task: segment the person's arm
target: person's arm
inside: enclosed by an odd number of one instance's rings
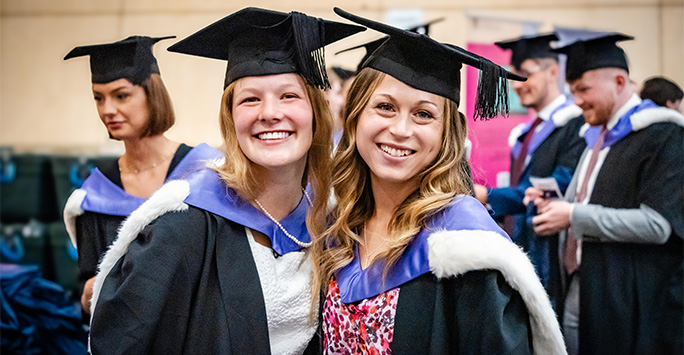
[[[572,207],[570,223],[576,235],[594,237],[606,242],[610,241],[615,242],[661,244],[666,242],[671,233],[671,227],[668,221],[656,211],[643,204],[637,209],[619,209],[590,204],[586,205],[575,203]]]
[[[170,213],[160,217],[149,225],[129,244],[127,253],[117,261],[105,279],[98,297],[92,317],[90,340],[92,354],[182,354],[186,340],[188,321],[192,304],[193,293],[196,288],[203,247],[205,240],[202,236],[206,233],[203,223],[178,223],[179,219],[192,217],[182,213]]]

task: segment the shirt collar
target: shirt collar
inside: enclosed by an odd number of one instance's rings
[[[566,99],[564,95],[559,95],[559,96],[541,110],[538,113],[538,118],[539,116],[542,120],[547,121],[551,118],[551,114],[560,106],[564,103],[565,103]]]
[[[631,109],[640,104],[642,100],[634,93],[627,102],[612,116],[606,127],[609,131],[616,125],[621,117]]]

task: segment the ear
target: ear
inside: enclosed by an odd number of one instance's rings
[[[622,92],[630,83],[629,79],[622,73],[618,73],[618,74],[614,76],[615,83],[617,87],[619,92]]]

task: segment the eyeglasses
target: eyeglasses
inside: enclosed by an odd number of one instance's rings
[[[534,74],[543,71],[547,69],[540,66],[536,66],[528,69],[520,70],[513,70],[514,74],[526,77],[529,77]]]

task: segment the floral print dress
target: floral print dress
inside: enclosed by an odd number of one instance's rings
[[[376,296],[359,302],[346,304],[341,301],[340,291],[336,280],[332,278],[324,303],[323,315],[324,354],[332,354],[359,355],[363,354],[380,355],[386,355],[391,354],[390,344],[393,338],[394,323],[399,292],[399,288],[392,289]]]

